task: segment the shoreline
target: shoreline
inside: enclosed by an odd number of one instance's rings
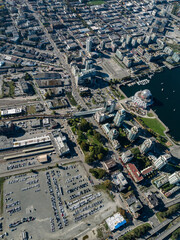
[[[169,128],[160,118],[155,111],[152,108],[150,109],[153,114],[155,117],[166,129],[164,132],[165,135],[168,141],[169,140],[172,144],[174,146],[178,146],[180,145],[180,141],[175,139],[170,133],[170,129]],[[179,67],[180,69],[180,65],[176,65],[178,66],[173,66],[173,68],[168,68],[168,66],[165,66],[161,68],[161,71],[156,71],[150,72],[150,73],[154,73],[154,75],[159,72],[163,72],[166,69],[171,70]],[[128,83],[130,83],[129,80],[127,82],[123,82],[125,83],[119,85],[120,92],[127,98],[128,98],[127,96],[121,88],[123,86],[127,86]],[[145,77],[149,77],[149,74],[148,72],[145,76],[144,74],[141,76]],[[136,78],[132,78],[131,81],[131,83],[135,81],[136,80],[138,79]],[[134,86],[136,84],[135,82]],[[128,87],[130,87],[129,85]],[[150,80],[151,82],[151,79]]]

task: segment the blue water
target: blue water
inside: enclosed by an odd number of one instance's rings
[[[135,94],[138,90],[149,89],[151,92],[155,100],[155,104],[152,107],[152,108],[169,129],[171,135],[175,140],[180,141],[180,68],[176,68],[171,70],[165,69],[163,72],[157,73],[151,78],[150,83],[144,86],[135,85],[130,87],[126,86],[121,88],[128,97],[129,97]]]

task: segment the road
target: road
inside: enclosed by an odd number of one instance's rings
[[[173,226],[169,229],[162,233],[162,234],[158,236],[158,240],[162,240],[166,238],[167,237],[177,229],[180,227],[180,222],[179,222]]]
[[[180,197],[178,197],[178,198],[171,201],[165,204],[166,209],[167,208],[175,204],[180,203]]]
[[[168,219],[167,219],[160,224],[158,224],[160,225],[154,228],[148,232],[148,236],[144,238],[147,239],[148,239],[158,232],[163,228],[173,221],[178,217],[179,217],[179,211],[176,215]]]

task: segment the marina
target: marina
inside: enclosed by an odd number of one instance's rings
[[[140,85],[136,84],[132,87],[124,86],[121,87],[122,91],[129,97],[134,96],[134,94],[138,91],[145,89],[149,89],[151,92],[154,98],[154,104],[152,108],[163,122],[165,123],[170,130],[171,135],[176,141],[180,141],[179,121],[180,117],[179,92],[178,89],[180,89],[180,83],[179,79],[180,73],[180,68],[175,68],[171,70],[165,68],[163,72],[156,73],[152,78],[148,84],[149,85]]]

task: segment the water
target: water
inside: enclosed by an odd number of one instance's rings
[[[162,72],[155,74],[151,79],[149,84],[142,86],[136,85],[129,87],[128,86],[122,87],[122,89],[127,96],[129,97],[135,94],[137,91],[145,89],[149,89],[154,97],[155,103],[152,107],[152,108],[169,129],[171,135],[175,140],[180,141],[180,68],[176,68],[171,70],[166,69]]]

